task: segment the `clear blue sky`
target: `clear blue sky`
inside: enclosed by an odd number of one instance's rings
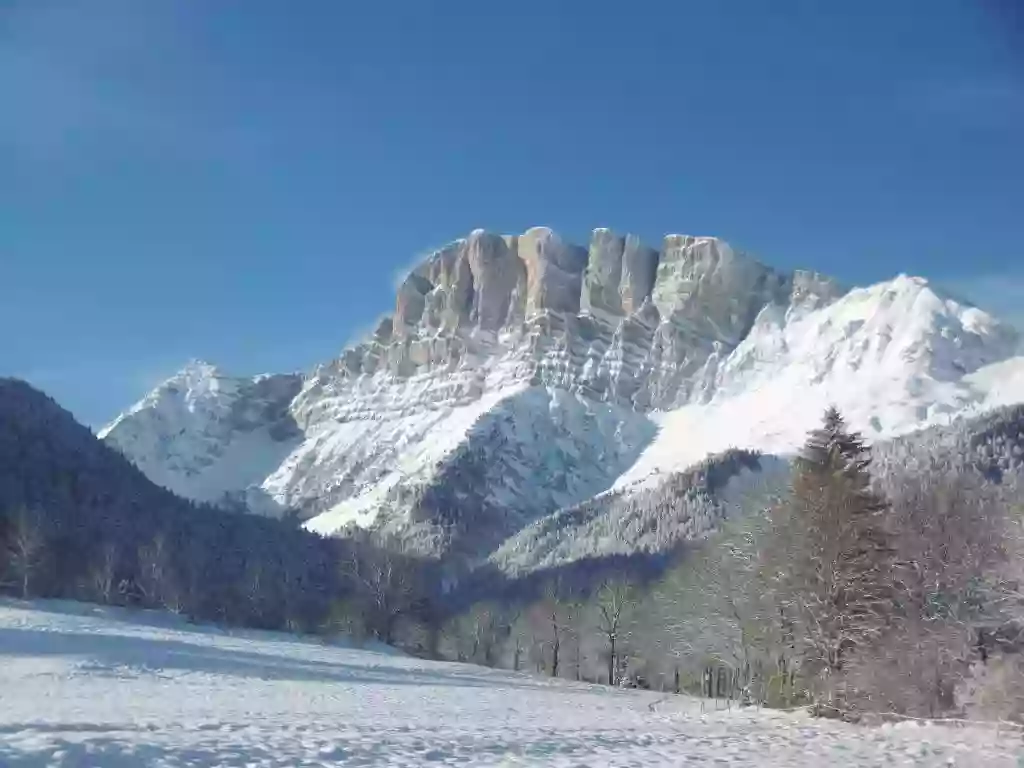
[[[741,0],[614,2],[572,0],[351,2],[332,0],[0,0],[0,372],[28,377],[93,426],[104,422],[190,358],[202,357],[239,373],[303,369],[331,357],[391,306],[394,275],[425,250],[479,227],[512,232],[543,223],[579,240],[597,225],[657,238],[668,232],[719,235],[775,266],[816,268],[854,283],[881,280],[901,271],[932,276],[1007,314],[1024,305],[1024,18],[1019,0],[871,0],[856,2]]]

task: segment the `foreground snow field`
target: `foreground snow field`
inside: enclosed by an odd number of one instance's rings
[[[546,680],[470,666],[426,662],[395,654],[324,645],[277,634],[193,628],[160,615],[132,614],[71,603],[0,603],[0,767],[70,766],[367,766],[455,765],[476,766],[934,766],[1024,766],[1021,737],[989,730],[910,726],[868,729],[777,713],[723,712],[700,715],[700,702],[687,698]]]

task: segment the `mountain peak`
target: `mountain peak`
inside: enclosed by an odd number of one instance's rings
[[[221,372],[216,365],[199,358],[192,358],[171,378],[212,378],[221,375]]]

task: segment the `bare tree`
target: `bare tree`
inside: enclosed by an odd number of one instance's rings
[[[584,644],[587,637],[587,619],[585,605],[582,601],[573,599],[564,599],[563,603],[565,634],[565,638],[568,642],[572,654],[573,670],[573,678],[581,681],[584,661]]]
[[[258,622],[262,622],[264,618],[265,594],[263,576],[264,570],[262,562],[257,559],[246,562],[244,590],[246,601],[248,605],[250,617]]]
[[[563,650],[572,628],[571,624],[572,614],[571,606],[556,582],[547,587],[542,598],[531,610],[531,622],[535,636],[539,638],[541,647],[545,652],[548,673],[552,677],[558,677],[562,668]]]
[[[502,645],[509,634],[509,622],[503,610],[496,603],[486,603],[475,606],[471,614],[475,639],[476,653],[477,659],[486,666],[493,667],[497,665],[499,653]]]
[[[474,604],[465,612],[450,619],[443,629],[444,643],[448,655],[461,662],[471,662],[491,667],[498,666],[501,648],[510,632],[509,622],[502,609],[495,603],[485,602]]]
[[[286,630],[293,632],[301,632],[303,623],[299,606],[299,594],[301,590],[300,574],[286,554],[282,563],[282,579],[281,586],[282,611]],[[364,616],[364,627],[366,622]]]
[[[116,580],[119,557],[117,545],[111,541],[103,543],[96,555],[95,560],[89,572],[89,579],[94,597],[104,604],[111,604],[117,584]]]
[[[650,623],[658,627],[653,637],[658,650],[673,659],[673,677],[679,667],[686,669],[690,680],[703,680],[705,693],[711,695],[716,688],[706,682],[715,678],[725,669],[733,685],[763,699],[769,686],[776,685],[771,669],[785,670],[787,655],[791,653],[783,639],[772,578],[775,574],[770,566],[774,531],[765,510],[753,508],[725,524],[719,532],[684,555],[681,560],[651,591],[650,608],[638,607],[633,621],[644,627],[640,640],[651,642]],[[759,682],[761,690],[753,691],[755,681]]]
[[[42,561],[46,542],[43,533],[41,516],[36,510],[21,506],[11,522],[8,550],[9,562],[17,581],[21,597],[28,598],[31,594],[34,576]]]
[[[635,608],[637,600],[635,588],[626,581],[619,579],[608,579],[601,584],[596,593],[596,614],[597,626],[607,645],[607,659],[608,683],[613,686],[618,684],[617,673],[619,666],[618,652],[622,635],[630,617],[630,612]]]
[[[470,626],[470,618],[466,613],[450,617],[441,628],[441,639],[444,657],[462,663],[470,663],[476,654],[475,635]]]
[[[353,581],[363,602],[368,628],[382,643],[393,644],[399,619],[413,613],[417,604],[418,593],[414,568],[411,559],[402,553],[400,544],[396,540],[384,539],[379,546],[369,547],[361,546],[353,548],[348,558],[342,561],[342,573]]]
[[[528,653],[534,642],[534,638],[528,623],[521,610],[516,610],[509,618],[509,633],[508,644],[511,655],[511,663],[513,671],[521,671],[524,655]]]
[[[962,700],[968,717],[990,720],[1006,720],[1024,724],[1024,661],[1019,654],[1004,654],[990,659],[984,663],[975,662],[970,676],[962,680],[957,690],[958,698]]]
[[[184,545],[179,553],[180,571],[182,575],[181,584],[181,600],[184,610],[190,617],[194,618],[201,614],[204,606],[211,597],[207,575],[207,562],[210,557],[210,553],[203,541],[190,538]]]
[[[181,594],[179,590],[172,564],[172,558],[165,534],[158,533],[150,544],[140,547],[138,551],[139,587],[145,600],[152,605],[177,613],[182,611]]]
[[[1001,664],[999,674],[985,674],[986,632],[1015,617],[1013,589],[1018,536],[1006,503],[981,478],[969,473],[948,472],[941,474],[905,474],[890,481],[891,521],[897,548],[896,575],[898,612],[882,640],[869,657],[857,659],[849,673],[857,693],[871,709],[929,716],[960,710],[956,696],[972,696],[971,690],[990,707],[1019,667],[1012,664]],[[979,650],[982,667],[978,667]]]
[[[918,612],[935,619],[946,619],[958,622],[976,620],[986,611],[997,607],[1007,595],[1003,577],[1013,565],[1009,550],[1013,534],[1007,509],[979,479],[965,474],[904,477],[891,493],[893,526],[897,534],[901,583],[905,598],[913,602]]]
[[[340,599],[333,603],[329,614],[324,624],[320,629],[327,635],[340,634],[350,642],[360,645],[364,643],[368,636],[363,607],[356,601],[352,599]]]
[[[955,697],[958,686],[966,679],[969,669],[972,641],[970,627],[954,622],[933,622],[920,615],[909,614],[888,630],[880,642],[873,645],[870,652],[851,655],[847,660],[842,671],[845,708],[928,717],[940,716],[955,711]]]

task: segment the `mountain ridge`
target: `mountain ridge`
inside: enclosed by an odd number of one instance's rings
[[[100,434],[153,476],[191,497],[238,499],[266,515],[297,508],[311,529],[328,535],[354,524],[396,534],[430,555],[456,551],[469,560],[486,557],[508,537],[559,509],[568,509],[608,490],[638,492],[721,451],[740,448],[780,454],[795,447],[826,405],[837,404],[870,440],[891,437],[970,413],[1024,400],[1020,334],[981,310],[956,301],[921,278],[903,276],[865,288],[848,289],[819,272],[778,272],[712,238],[668,235],[658,251],[629,236],[596,229],[587,248],[566,243],[548,228],[534,228],[520,235],[497,235],[478,230],[433,252],[412,270],[396,292],[395,310],[366,339],[308,373],[233,380],[215,370],[185,394],[155,391]]]

